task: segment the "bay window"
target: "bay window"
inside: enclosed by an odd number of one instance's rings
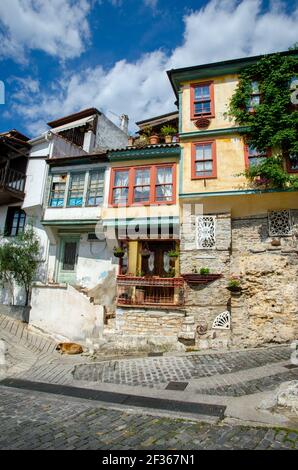
[[[93,206],[98,206],[103,203],[104,191],[104,180],[105,168],[95,169],[92,168],[82,172],[72,171],[66,173],[56,174],[53,172],[50,176],[50,186],[48,206],[52,208],[69,208]]]
[[[175,191],[174,187],[175,181],[175,164],[167,164],[163,165],[159,164],[157,165],[150,165],[135,167],[112,169],[111,179],[110,204],[115,206],[120,205],[133,205],[164,204],[174,203],[175,197]]]

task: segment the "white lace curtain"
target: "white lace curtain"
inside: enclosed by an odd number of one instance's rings
[[[164,167],[162,168],[158,168],[157,173],[157,180],[158,188],[158,195],[163,197],[164,199],[171,198],[172,194],[172,167]]]

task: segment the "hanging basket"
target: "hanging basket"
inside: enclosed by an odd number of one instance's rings
[[[196,127],[200,129],[202,129],[207,128],[210,124],[210,119],[205,117],[199,117],[195,122]]]
[[[189,285],[203,284],[207,284],[216,280],[223,276],[221,275],[223,274],[208,274],[204,275],[193,273],[189,273],[185,274],[180,274]]]

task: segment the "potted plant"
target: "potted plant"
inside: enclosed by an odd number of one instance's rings
[[[233,276],[229,279],[227,289],[231,292],[240,294],[242,290],[240,278],[237,276]]]
[[[115,246],[113,250],[113,253],[115,257],[120,258],[124,257],[125,253],[125,251],[122,247],[118,246]]]
[[[161,133],[164,137],[165,141],[165,143],[172,143],[172,139],[175,134],[177,134],[177,129],[174,127],[170,125],[164,125],[161,129]]]
[[[200,269],[200,275],[209,275],[210,273],[210,269],[207,267],[203,267],[201,268]]]
[[[202,284],[207,284],[216,280],[223,276],[221,275],[223,274],[212,274],[210,273],[210,269],[206,267],[201,267],[199,273],[196,268],[192,268],[192,273],[181,274],[181,275],[187,283],[191,285]]]
[[[171,249],[173,250],[169,250],[167,254],[168,254],[169,258],[178,258],[179,256],[179,251],[175,249]]]
[[[159,138],[158,134],[153,131],[152,127],[148,126],[142,130],[142,135],[149,139],[149,143],[152,145],[160,143],[159,142]]]

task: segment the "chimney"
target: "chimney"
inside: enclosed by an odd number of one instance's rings
[[[128,134],[128,127],[129,119],[128,115],[122,114],[120,117],[120,129],[127,134]]]

